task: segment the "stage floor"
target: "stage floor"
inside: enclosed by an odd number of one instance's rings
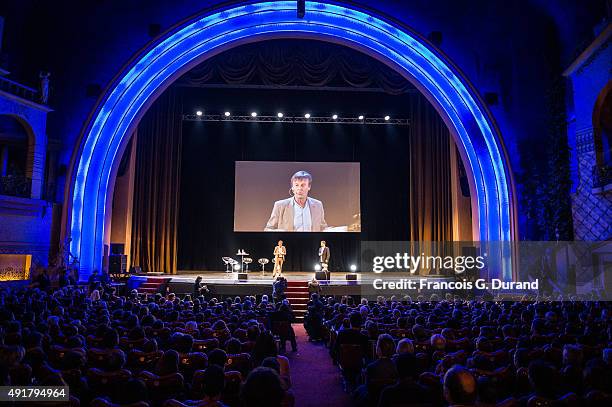
[[[259,271],[249,271],[248,276],[248,280],[239,282],[237,273],[214,272],[208,271],[189,271],[180,271],[175,275],[171,276],[173,282],[193,283],[198,275],[203,277],[203,283],[210,284],[221,284],[225,285],[240,284],[256,284],[271,285],[273,282],[271,271],[266,271],[264,275]],[[290,271],[283,274],[288,281],[311,281],[315,276],[315,272],[297,271]],[[319,281],[331,285],[354,285],[356,280],[346,280],[346,275],[351,273],[331,272],[330,281]],[[382,276],[389,277],[389,273],[383,274],[379,274],[371,272],[356,273],[358,284],[369,284],[375,279],[381,278]],[[447,280],[451,277],[433,275],[423,276],[407,273],[399,273],[393,273],[393,279],[416,279],[421,278]]]
[[[214,284],[260,284],[271,285],[273,282],[271,271],[267,271],[262,276],[262,272],[248,271],[248,281],[238,281],[238,273],[213,272],[209,271],[189,271],[180,271],[175,275],[172,276],[172,281],[194,282],[197,276],[202,276],[203,283]],[[287,272],[282,275],[289,281],[310,281],[315,277],[315,272],[297,272]],[[331,272],[330,282],[339,283],[346,283],[345,273],[335,273]],[[359,274],[357,278],[359,279]]]

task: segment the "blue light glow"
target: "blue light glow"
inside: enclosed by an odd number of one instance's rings
[[[459,137],[457,141],[464,150],[475,181],[480,231],[480,240],[507,241],[511,239],[510,195],[506,176],[507,166],[500,151],[499,140],[477,100],[452,67],[409,33],[373,16],[345,6],[327,4],[320,2],[306,2],[306,17],[297,19],[294,0],[243,5],[193,20],[170,34],[141,57],[125,73],[101,104],[84,139],[73,187],[70,233],[73,239],[71,250],[81,258],[81,277],[86,279],[92,270],[101,267],[102,261],[105,213],[111,173],[121,146],[127,140],[130,131],[146,103],[168,84],[175,80],[184,68],[209,56],[214,52],[257,39],[302,37],[322,39],[347,45],[364,51],[394,66],[421,86],[440,106]],[[500,276],[506,280],[511,280],[511,270],[504,268]]]

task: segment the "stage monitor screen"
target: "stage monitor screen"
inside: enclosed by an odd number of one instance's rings
[[[235,168],[235,193],[234,232],[361,232],[360,196],[360,164],[349,162],[280,162],[258,161],[237,161]]]

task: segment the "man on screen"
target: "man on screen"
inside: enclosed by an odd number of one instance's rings
[[[298,171],[291,177],[290,184],[290,193],[292,197],[275,202],[270,218],[265,227],[264,231],[294,231],[317,232],[324,231],[328,226],[325,220],[324,213],[323,202],[307,196],[312,184],[312,175],[305,171]]]

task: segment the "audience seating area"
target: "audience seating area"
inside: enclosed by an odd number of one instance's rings
[[[3,385],[48,385],[69,386],[71,406],[191,406],[294,405],[287,359],[278,354],[280,338],[272,334],[270,317],[291,309],[285,303],[273,304],[264,296],[258,303],[251,297],[222,300],[186,297],[179,299],[173,293],[167,296],[132,293],[128,298],[115,296],[113,290],[95,290],[88,294],[86,288],[70,286],[55,291],[30,288],[16,290],[0,287],[0,379]],[[258,393],[263,388],[265,403],[261,404]]]
[[[327,346],[332,360],[343,374],[347,390],[352,392],[356,406],[427,406],[450,405],[506,406],[577,406],[612,405],[612,303],[597,301],[511,301],[503,302],[454,300],[451,296],[440,302],[434,295],[434,301],[386,300],[382,297],[372,303],[364,299],[357,305],[350,296],[339,301],[333,298],[320,298],[318,294],[312,294],[305,320],[305,327],[312,340],[323,340]]]
[[[215,299],[140,294],[134,291],[127,297],[116,296],[114,290],[94,290],[89,294],[86,288],[71,286],[55,290],[0,288],[0,378],[3,385],[44,385],[69,386],[71,406],[292,406],[301,402],[294,397],[288,359],[278,353],[287,340],[294,340],[291,310],[286,301],[274,304],[265,296],[258,302],[254,297]],[[612,304],[598,301],[486,301],[385,299],[353,303],[353,298],[322,298],[313,293],[303,322],[311,340],[327,344],[313,363],[335,363],[355,406],[443,406],[448,405],[507,406],[575,406],[612,405]]]

